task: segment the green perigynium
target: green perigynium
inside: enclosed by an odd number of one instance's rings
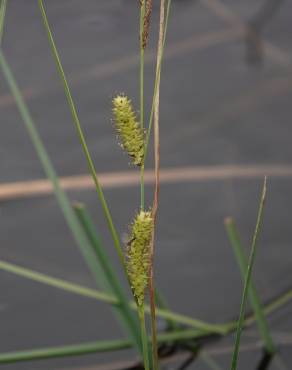
[[[138,306],[142,306],[144,302],[145,292],[148,283],[150,260],[150,246],[153,229],[153,218],[150,211],[140,211],[135,218],[131,226],[130,231],[129,240],[127,244],[127,262],[126,266],[133,294],[135,296]]]
[[[124,148],[132,159],[135,165],[140,166],[143,164],[144,156],[144,132],[139,122],[137,122],[136,116],[132,106],[131,100],[127,96],[121,95],[117,95],[113,100],[113,109],[114,121],[117,132],[120,139],[122,147]]]

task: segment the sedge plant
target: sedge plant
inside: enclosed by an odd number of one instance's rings
[[[158,369],[158,355],[156,335],[155,302],[153,274],[154,239],[154,226],[156,218],[158,202],[159,176],[159,139],[158,131],[160,73],[168,16],[165,18],[166,6],[165,0],[161,0],[160,13],[160,21],[155,79],[152,104],[148,129],[144,130],[144,53],[148,40],[152,7],[152,0],[140,0],[140,31],[139,35],[140,45],[140,121],[137,120],[129,98],[121,94],[113,99],[113,112],[116,129],[122,146],[133,160],[133,164],[140,167],[141,179],[141,195],[140,210],[136,218],[133,222],[125,257],[122,250],[121,244],[107,203],[97,177],[95,167],[86,143],[78,115],[61,62],[46,15],[43,1],[39,0],[39,6],[60,77],[62,81],[72,115],[82,147],[102,205],[116,249],[130,285],[137,304],[140,321],[144,363],[145,368],[149,369],[148,344],[145,321],[144,304],[138,296],[135,287],[135,279],[141,279],[144,283],[143,296],[146,289],[149,285],[150,297],[152,343],[152,366],[154,370]],[[154,136],[155,156],[155,175],[156,179],[153,210],[144,211],[144,172],[146,152],[150,134],[153,112],[155,124]],[[141,261],[134,260],[143,267],[137,270],[145,275],[139,277],[134,271],[131,259],[140,255]],[[146,238],[142,229],[146,225],[150,227]],[[171,0],[168,0],[167,9],[168,15]],[[147,223],[150,218],[151,222]]]
[[[261,306],[255,293],[251,290],[251,295],[255,314],[249,317],[245,317],[245,306],[251,283],[251,274],[254,261],[258,234],[260,229],[266,192],[266,179],[263,189],[255,232],[253,238],[250,257],[248,263],[244,262],[241,268],[244,276],[244,287],[239,319],[235,322],[220,324],[210,324],[172,312],[166,308],[156,309],[153,266],[155,226],[158,211],[160,154],[159,149],[159,95],[161,67],[171,0],[160,0],[160,16],[156,68],[151,109],[149,113],[149,125],[145,128],[144,91],[144,56],[148,41],[153,0],[140,0],[140,26],[139,37],[140,59],[140,111],[137,115],[131,100],[123,93],[113,98],[113,120],[120,144],[130,157],[133,165],[140,170],[140,205],[129,227],[128,237],[123,249],[107,203],[97,177],[93,161],[89,152],[75,106],[49,25],[42,0],[38,0],[40,9],[53,53],[69,104],[74,122],[79,136],[114,243],[133,295],[134,301],[127,301],[99,240],[96,236],[94,227],[84,206],[79,203],[72,209],[60,186],[55,172],[35,128],[31,117],[3,54],[0,49],[0,66],[6,79],[47,174],[51,180],[58,200],[68,224],[92,270],[97,274],[97,266],[110,290],[103,286],[104,292],[87,288],[0,260],[0,269],[34,281],[85,297],[105,302],[115,308],[128,328],[130,340],[122,340],[99,343],[92,343],[54,348],[24,351],[0,355],[0,363],[64,356],[127,348],[134,346],[139,347],[139,341],[136,336],[135,321],[131,320],[131,311],[136,312],[139,320],[144,366],[146,370],[158,370],[158,358],[157,343],[192,340],[213,334],[226,335],[235,331],[237,332],[231,367],[232,370],[236,370],[237,366],[241,331],[246,326],[257,320],[267,347],[272,354],[275,349],[266,325],[265,316],[290,300],[292,295],[290,291],[267,306]],[[155,188],[152,207],[145,207],[144,170],[153,123],[154,129]],[[157,334],[156,325],[156,311],[158,316],[170,321],[174,332]],[[5,11],[8,0],[0,0],[0,44],[2,39]],[[147,332],[145,314],[151,315],[152,363],[150,359],[148,346],[150,337]],[[150,304],[145,303],[148,288]],[[191,329],[181,328],[178,324],[188,325]],[[209,361],[209,366],[215,368],[214,363]],[[100,265],[96,263],[95,254]]]

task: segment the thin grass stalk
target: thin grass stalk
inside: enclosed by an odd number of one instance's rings
[[[88,240],[87,236],[84,232],[75,214],[65,193],[61,187],[56,173],[44,146],[40,138],[28,109],[24,102],[16,82],[1,50],[0,51],[0,64],[5,77],[17,104],[18,108],[35,148],[47,176],[52,183],[55,194],[59,205],[63,213],[65,219],[90,270],[98,286],[101,284],[105,287],[106,283],[100,264],[95,255]],[[118,318],[124,328],[131,337],[139,351],[142,351],[138,328],[130,314],[127,316],[125,321],[119,313]]]
[[[251,277],[249,292],[249,299],[255,315],[260,334],[262,338],[266,351],[271,354],[275,353],[276,348],[271,335],[266,318],[264,314],[262,305],[259,296],[252,278]],[[237,262],[240,268],[242,278],[244,279],[245,274],[247,267],[247,260],[243,250],[242,244],[234,221],[232,218],[227,218],[225,221],[226,230],[231,244],[232,245]]]
[[[1,0],[0,9],[0,45],[1,47],[3,37],[4,27],[6,11],[7,4],[7,0]]]
[[[120,302],[113,295],[79,285],[63,279],[56,278],[46,274],[41,273],[31,269],[25,268],[15,264],[0,260],[0,270],[2,270],[27,279],[71,293],[84,297],[97,300],[109,304],[116,305]],[[237,321],[233,321],[221,324],[215,324],[209,323],[165,309],[158,308],[156,311],[158,317],[169,320],[192,327],[205,332],[205,334],[214,333],[225,335],[234,331],[237,327]],[[280,296],[274,299],[269,303],[263,306],[264,315],[269,315],[290,302],[292,299],[292,288]],[[255,321],[255,315],[253,314],[245,318],[244,327],[252,325]],[[129,304],[132,310],[136,310],[137,309],[135,301],[130,301]],[[150,307],[145,304],[145,311],[148,315],[150,312]]]
[[[65,219],[76,241],[78,246],[94,277],[97,284],[100,278],[95,274],[98,269],[98,263],[94,254],[92,251],[87,239],[73,211],[69,201],[64,191],[60,186],[57,175],[50,159],[39,135],[36,129],[35,125],[26,105],[12,73],[2,51],[0,49],[0,66],[12,94],[15,99],[17,106],[26,128],[45,172],[52,184],[57,201],[63,213]]]
[[[264,206],[266,198],[266,177],[265,177],[261,196],[257,218],[256,225],[252,241],[251,250],[248,262],[247,270],[246,270],[244,286],[241,303],[240,310],[239,318],[237,326],[236,336],[233,354],[231,364],[231,370],[236,370],[237,366],[240,342],[242,329],[244,324],[244,318],[245,310],[251,278],[256,252],[257,245],[257,241],[261,227],[263,218],[263,214]]]
[[[86,158],[89,170],[93,179],[98,196],[102,206],[102,208],[106,218],[110,232],[112,236],[115,248],[126,275],[127,276],[124,256],[119,237],[116,228],[115,228],[111,214],[98,179],[95,167],[88,148],[85,139],[83,132],[77,112],[63,68],[61,62],[53,37],[48,21],[45,10],[42,0],[38,0],[40,10],[51,48],[55,61],[58,71],[60,77],[63,84],[64,89],[71,112],[72,116],[78,135],[81,144]]]
[[[146,0],[143,0],[140,6],[140,33],[139,37],[140,47],[140,124],[143,132],[144,128],[144,56],[145,52],[143,42],[144,19],[145,15]],[[140,207],[143,211],[145,207],[145,191],[144,176],[144,172],[145,164],[144,166],[144,159],[140,169]]]
[[[73,356],[78,356],[96,353],[105,352],[118,351],[132,348],[132,341],[125,339],[120,339],[116,340],[90,342],[85,343],[62,346],[23,350],[21,351],[13,351],[4,353],[0,353],[0,364],[9,364],[19,362],[58,358]],[[159,343],[176,342],[180,342],[186,340],[192,340],[202,336],[202,332],[191,330],[181,330],[180,332],[170,333],[163,333],[158,335],[158,339]]]
[[[160,78],[163,57],[164,53],[167,30],[169,19],[170,9],[172,0],[168,0],[167,3],[167,8],[166,12],[165,23],[163,39],[163,45],[162,50],[161,57],[159,61],[158,67],[156,70],[156,74],[154,84],[154,88],[150,113],[149,122],[147,130],[145,143],[144,160],[145,162],[147,156],[149,144],[153,121],[154,111],[155,102],[158,86],[158,77]],[[157,72],[158,69],[158,74]]]
[[[33,281],[84,297],[97,300],[112,305],[118,305],[119,301],[114,295],[89,288],[61,279],[57,278],[26,268],[0,260],[0,270],[2,270]],[[226,330],[226,324],[212,324],[164,309],[157,309],[157,316],[163,318],[175,321],[182,324],[192,327],[204,332],[206,334],[215,333],[220,334],[224,334]],[[130,301],[129,304],[132,310],[137,311],[136,301]],[[287,303],[288,300],[292,299],[292,290],[291,293],[282,304]],[[150,312],[150,307],[145,304],[145,311],[148,315]]]
[[[160,11],[159,32],[157,52],[156,75],[156,91],[154,103],[154,150],[155,184],[153,206],[152,213],[154,224],[151,243],[150,246],[150,257],[149,280],[149,290],[151,314],[152,351],[153,370],[158,370],[159,365],[158,362],[158,352],[157,337],[156,316],[155,294],[154,275],[154,254],[155,234],[155,230],[157,219],[158,203],[159,199],[160,177],[160,160],[159,125],[159,110],[160,88],[160,62],[162,59],[165,24],[165,0],[161,0],[160,5]]]
[[[140,324],[141,332],[141,336],[143,352],[143,359],[144,369],[146,370],[150,370],[149,359],[148,339],[147,333],[146,330],[145,316],[144,303],[143,305],[138,307],[138,313]]]
[[[110,260],[101,244],[100,240],[97,236],[94,225],[84,205],[80,203],[76,203],[73,207],[77,217],[100,263],[102,272],[100,275],[106,279],[107,287],[108,287],[107,291],[113,294],[118,300],[119,304],[115,306],[119,320],[129,332],[141,354],[143,353],[141,345],[139,326],[137,321],[130,308],[127,297],[113,268]]]
[[[46,359],[67,357],[72,356],[77,356],[89,354],[93,353],[115,351],[131,348],[132,344],[131,340],[112,340],[110,341],[101,341],[72,345],[53,347],[35,349],[9,352],[5,353],[0,353],[0,364],[7,364],[12,363]]]
[[[89,288],[61,279],[44,274],[31,269],[25,268],[15,264],[0,260],[0,270],[2,270],[33,281],[42,284],[49,286],[84,297],[94,299],[109,304],[116,305],[120,302],[113,295]],[[221,324],[215,324],[209,323],[165,309],[158,308],[156,311],[158,317],[169,320],[195,328],[202,331],[206,334],[215,333],[223,335],[227,335],[237,329],[237,321],[233,321]],[[269,315],[290,302],[292,299],[292,288],[280,296],[274,299],[269,303],[263,306],[264,315]],[[244,325],[249,326],[255,322],[255,315],[253,314],[245,318]],[[136,304],[133,300],[128,303],[133,310],[137,309]],[[145,304],[145,311],[148,315],[150,312],[150,307]]]

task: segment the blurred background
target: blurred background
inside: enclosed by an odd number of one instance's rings
[[[292,209],[291,182],[292,172],[291,125],[292,77],[291,19],[292,3],[287,0],[173,0],[162,72],[161,93],[161,192],[156,251],[156,272],[157,284],[173,310],[215,323],[234,319],[238,316],[242,285],[240,275],[223,223],[225,216],[234,216],[248,252],[256,219],[259,196],[264,175],[268,176],[267,204],[254,273],[254,277],[263,302],[267,302],[291,288],[292,280],[291,221]],[[127,226],[139,204],[139,187],[131,174],[136,171],[128,165],[129,160],[117,144],[111,121],[111,99],[116,93],[125,92],[139,109],[139,61],[138,48],[139,6],[136,0],[51,0],[45,2],[48,17],[73,94],[91,153],[104,184],[105,193],[121,237],[127,230]],[[94,288],[94,283],[51,191],[40,192],[40,180],[45,180],[44,173],[2,74],[0,75],[0,105],[1,119],[0,154],[0,253],[3,260]],[[41,136],[59,176],[68,178],[68,195],[72,201],[82,201],[88,206],[102,240],[118,269],[118,263],[98,199],[89,179],[87,167],[53,60],[36,0],[9,0],[3,40],[3,48]],[[0,336],[1,352],[98,340],[119,338],[123,335],[108,306],[23,279],[0,270]],[[0,366],[0,370],[53,369],[97,369],[95,365],[129,358],[130,352],[100,355]],[[281,354],[284,369],[291,368],[292,322],[290,303],[268,318]],[[148,114],[152,95],[158,24],[158,1],[154,1],[150,42],[146,54],[146,106]],[[243,336],[239,369],[255,369],[262,354],[255,346],[260,341],[254,325]],[[227,369],[230,362],[232,337],[212,347],[216,361]],[[152,204],[153,184],[150,179],[146,189],[147,203]],[[203,361],[193,362],[190,368],[203,370],[207,368]],[[73,188],[73,179],[83,181],[79,188]],[[146,167],[150,170],[154,167],[151,154]],[[280,368],[274,362],[269,369]]]

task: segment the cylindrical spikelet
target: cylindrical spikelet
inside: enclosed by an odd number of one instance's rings
[[[117,132],[120,139],[122,147],[124,148],[132,159],[135,165],[140,166],[143,164],[144,156],[144,132],[141,127],[140,123],[137,122],[135,113],[132,106],[131,100],[127,97],[123,95],[117,95],[113,100],[113,109],[114,121]]]
[[[146,1],[145,8],[145,13],[143,23],[142,42],[142,46],[144,50],[146,48],[149,36],[150,22],[152,11],[153,4],[153,0],[144,0]]]
[[[131,226],[129,238],[127,245],[127,255],[126,262],[127,270],[133,294],[135,296],[138,306],[142,306],[144,302],[145,292],[148,283],[150,260],[150,246],[153,229],[153,218],[151,212],[140,211],[135,218]]]

